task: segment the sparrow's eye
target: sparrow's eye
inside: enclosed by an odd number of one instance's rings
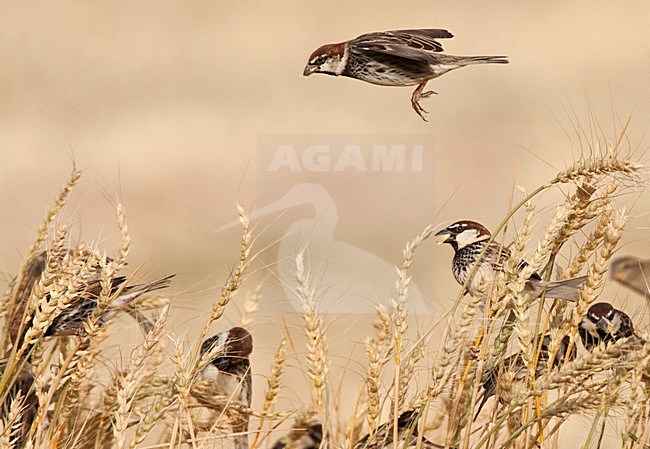
[[[319,66],[326,62],[327,58],[326,56],[319,56],[313,60],[311,64]]]

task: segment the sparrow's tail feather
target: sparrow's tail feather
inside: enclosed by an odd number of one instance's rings
[[[124,287],[117,297],[112,301],[110,308],[101,317],[101,323],[105,323],[110,320],[131,301],[140,296],[146,293],[157,290],[169,287],[171,280],[175,275],[170,275],[147,283]],[[136,310],[127,312],[134,317],[145,334],[148,334],[154,325],[145,317]]]
[[[462,65],[482,64],[487,63],[505,64],[509,63],[507,56],[465,56],[467,57],[462,57],[461,62]]]
[[[575,278],[561,281],[544,283],[540,282],[539,287],[545,290],[546,297],[560,299],[573,302],[578,302],[580,287],[584,282],[588,276],[583,276]]]
[[[171,280],[175,275],[171,275],[146,283],[127,287],[126,286],[115,300],[111,303],[111,308],[119,310],[134,299],[146,293],[169,287]]]

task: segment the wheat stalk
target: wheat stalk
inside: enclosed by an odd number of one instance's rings
[[[283,337],[275,353],[273,364],[271,368],[271,375],[267,380],[267,388],[264,397],[264,401],[257,430],[253,442],[250,446],[251,449],[257,448],[260,441],[261,431],[265,421],[270,415],[275,405],[280,389],[286,366],[286,339]]]
[[[307,359],[308,373],[313,383],[316,395],[315,401],[320,417],[325,418],[325,400],[327,384],[327,374],[329,370],[329,364],[327,356],[327,348],[322,317],[318,314],[315,296],[315,290],[311,287],[309,272],[305,266],[304,255],[301,251],[295,258],[295,272],[296,286],[295,293],[303,308],[303,317],[305,324],[305,331],[308,341],[307,346],[308,350]]]

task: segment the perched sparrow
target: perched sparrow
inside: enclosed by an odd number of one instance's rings
[[[469,65],[487,63],[509,63],[505,56],[458,56],[443,54],[443,46],[436,40],[454,37],[449,31],[441,29],[422,29],[418,30],[399,30],[365,34],[349,41],[321,46],[313,52],[302,74],[307,76],[313,73],[322,73],[335,76],[344,76],[361,80],[373,84],[385,86],[417,86],[411,98],[412,107],[421,118],[426,121],[424,115],[425,111],[419,104],[420,98],[427,98],[436,92],[423,90],[427,82],[452,70]]]
[[[101,292],[101,280],[97,279],[89,282],[79,294],[77,301],[68,308],[64,309],[53,321],[47,330],[44,336],[64,336],[77,335],[83,333],[83,324],[97,306],[97,300]],[[122,276],[113,278],[111,284],[111,295],[116,295],[109,308],[100,318],[100,324],[104,325],[111,319],[125,306],[130,302],[143,294],[168,287],[174,275],[170,275],[150,282],[123,287],[128,278]]]
[[[633,256],[623,256],[613,260],[610,266],[610,274],[611,278],[647,298],[650,299],[650,259],[640,259]]]
[[[397,447],[401,449],[415,449],[418,441],[418,430],[417,426],[418,414],[418,410],[409,410],[401,414],[397,419],[398,435]],[[372,436],[366,435],[356,442],[353,449],[390,449],[395,447],[394,422],[391,420],[378,427]],[[443,448],[444,446],[433,443],[425,438],[423,438],[421,447],[429,449],[432,448]]]
[[[272,449],[319,449],[323,438],[323,431],[322,424],[318,422],[305,426],[305,423],[297,423],[292,431],[278,440],[272,447]]]
[[[435,235],[440,238],[439,243],[447,243],[451,245],[455,252],[452,262],[453,275],[459,284],[464,285],[491,236],[490,232],[482,225],[474,221],[465,220],[459,221],[440,231]],[[587,277],[580,277],[563,281],[553,282],[543,281],[539,275],[535,273],[527,280],[526,288],[531,294],[531,298],[536,298],[545,292],[547,297],[574,301],[578,300],[579,288]],[[488,280],[493,278],[496,272],[503,270],[503,265],[509,256],[509,250],[500,244],[493,241],[482,257],[479,264],[467,286],[467,290],[472,296],[476,293],[483,280]],[[519,268],[523,268],[527,265],[525,261],[521,261]]]
[[[607,343],[616,341],[620,339],[630,337],[634,335],[634,330],[633,323],[629,316],[622,311],[614,308],[611,304],[602,302],[593,305],[588,309],[587,313],[582,319],[579,325],[578,330],[583,344],[586,349],[590,351],[601,343]]]
[[[249,357],[253,348],[253,342],[251,334],[245,329],[240,327],[234,327],[227,331],[219,333],[203,342],[201,348],[201,354],[205,354],[217,349],[216,355],[200,373],[200,377],[204,384],[201,389],[195,389],[191,392],[201,404],[220,413],[225,410],[231,419],[233,430],[236,434],[235,439],[235,446],[239,449],[247,449],[248,414],[242,413],[228,413],[228,405],[250,407],[252,391],[252,377]]]
[[[496,366],[487,372],[485,380],[483,384],[483,395],[474,418],[475,421],[481,410],[489,398],[497,393],[500,376],[505,372],[509,372],[513,383],[519,383],[524,384],[529,375],[521,351],[506,358],[503,363]],[[539,349],[539,354],[535,370],[535,379],[548,371],[549,351],[549,346],[551,342],[551,336],[545,335],[542,340]],[[568,351],[570,340],[569,336],[565,336],[559,344],[551,366],[553,368],[559,367],[564,363],[568,353],[568,362],[576,358],[576,350]],[[509,385],[510,395],[518,393]],[[504,399],[500,393],[499,398],[500,402],[508,402]]]
[[[84,261],[88,272],[81,285],[74,294],[74,300],[54,318],[43,336],[62,336],[81,335],[84,331],[83,324],[90,316],[97,305],[98,298],[101,293],[101,268],[95,264],[89,264],[82,253],[80,260]],[[35,282],[39,279],[44,270],[47,259],[47,253],[43,252],[35,256],[27,263],[25,272],[18,282],[16,309],[12,314],[10,333],[14,342],[21,342],[26,329],[22,325],[25,308]],[[100,318],[100,324],[105,324],[130,302],[143,294],[168,287],[174,275],[170,275],[147,283],[130,286],[125,285],[128,279],[124,276],[114,277],[111,282],[111,295],[113,299],[108,309]],[[71,257],[73,252],[65,252],[63,259]],[[145,318],[135,316],[142,325],[146,325],[140,320]],[[49,294],[45,298],[50,301]]]

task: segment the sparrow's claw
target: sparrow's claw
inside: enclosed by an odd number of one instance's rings
[[[420,98],[428,98],[432,95],[438,95],[438,93],[434,91],[429,91],[422,93],[420,96]]]
[[[412,95],[411,102],[413,108],[416,112],[424,121],[428,121],[424,115],[428,112],[423,109],[419,103],[420,98],[428,98],[431,94],[436,92],[430,91],[424,93],[422,92],[426,84],[426,81],[418,85],[418,86]]]
[[[413,108],[420,117],[426,122],[428,121],[425,116],[425,114],[428,112],[422,108],[420,104],[416,101],[412,101],[412,106]]]

